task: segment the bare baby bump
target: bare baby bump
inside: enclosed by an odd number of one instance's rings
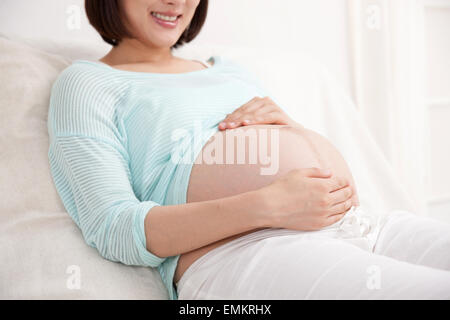
[[[357,197],[356,187],[351,173],[345,161],[339,152],[326,138],[311,130],[303,128],[295,128],[284,125],[252,125],[218,132],[204,145],[192,168],[187,194],[187,202],[193,202],[217,199],[261,188],[293,169],[315,167],[331,169],[334,175],[346,177],[355,190],[355,197]],[[216,242],[203,247],[181,255],[174,277],[175,283],[179,280],[186,269],[196,260],[211,250],[234,239],[255,231],[248,231]]]
[[[355,186],[351,173],[345,161],[338,151],[326,138],[311,130],[303,128],[294,128],[284,125],[255,125],[217,132],[205,145],[202,151],[198,156],[192,169],[187,194],[187,202],[205,201],[234,195],[263,187],[293,169],[315,167],[332,169],[334,175],[345,177]]]

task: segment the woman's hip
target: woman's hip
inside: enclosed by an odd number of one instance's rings
[[[427,298],[450,299],[450,273],[443,271],[396,260],[364,250],[341,239],[332,238],[325,236],[311,236],[307,233],[284,230],[262,230],[230,242],[209,252],[194,263],[181,278],[177,290],[179,299],[339,299],[418,299]]]

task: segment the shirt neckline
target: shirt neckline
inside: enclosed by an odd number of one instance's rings
[[[124,74],[140,76],[144,76],[167,77],[175,77],[193,75],[209,72],[217,68],[221,63],[221,57],[216,55],[212,55],[207,61],[214,61],[214,65],[209,64],[210,67],[199,70],[181,73],[164,73],[144,72],[124,70],[119,69],[109,66],[109,65],[99,61],[95,61],[80,59],[74,61],[74,63],[84,63],[93,65],[104,68],[119,74]],[[202,61],[197,59],[192,60],[197,62]]]

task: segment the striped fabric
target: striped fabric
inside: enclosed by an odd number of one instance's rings
[[[78,60],[62,72],[52,88],[48,118],[50,145],[48,155],[54,184],[68,213],[80,229],[87,244],[97,249],[104,258],[125,264],[158,268],[171,300],[177,299],[177,293],[172,281],[179,256],[160,258],[147,250],[144,223],[145,217],[154,206],[186,203],[186,193],[193,162],[207,140],[218,131],[218,124],[230,113],[254,97],[268,95],[257,79],[245,68],[220,56],[212,56],[209,60],[213,66],[202,70],[178,74],[143,73],[119,70],[102,63]]]

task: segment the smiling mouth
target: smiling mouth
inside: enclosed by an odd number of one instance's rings
[[[179,16],[173,15],[166,15],[156,12],[151,12],[151,15],[154,17],[159,19],[160,20],[167,22],[174,22],[178,20],[182,15],[177,15]]]

